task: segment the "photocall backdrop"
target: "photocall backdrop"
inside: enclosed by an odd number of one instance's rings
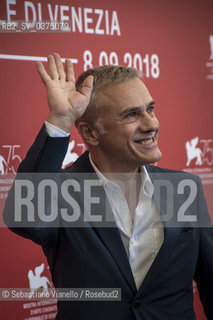
[[[2,213],[6,195],[18,166],[35,137],[48,113],[48,108],[45,90],[36,71],[35,62],[39,60],[44,61],[49,54],[57,52],[64,58],[71,58],[74,64],[76,75],[91,67],[108,64],[119,64],[134,67],[143,72],[145,82],[156,102],[156,113],[160,123],[160,134],[159,143],[163,156],[158,166],[188,171],[197,174],[201,177],[210,212],[213,216],[213,136],[212,132],[213,96],[213,2],[209,0],[161,0],[106,1],[100,0],[65,0],[61,1],[53,0],[46,1],[0,0],[0,82],[1,120],[0,153],[0,209]],[[6,228],[0,228],[0,235],[0,283],[2,288],[29,288],[33,286],[52,286],[48,265],[40,247],[12,233]],[[54,319],[56,312],[56,302],[52,300],[45,303],[24,301],[0,302],[1,319],[33,320]],[[76,130],[72,129],[68,153],[63,164],[64,168],[84,152],[85,147]],[[205,320],[196,287],[194,283],[194,304],[198,320]],[[65,25],[55,24],[54,30],[50,30],[49,20],[63,21]],[[46,21],[42,25],[31,21]],[[1,213],[1,227],[3,222]]]

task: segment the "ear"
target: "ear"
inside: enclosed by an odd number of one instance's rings
[[[96,146],[99,144],[99,138],[98,140],[99,135],[98,131],[90,124],[84,121],[80,121],[78,124],[78,131],[84,142],[89,145]]]

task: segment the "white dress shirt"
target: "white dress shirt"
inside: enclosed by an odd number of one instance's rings
[[[140,167],[141,183],[138,202],[133,213],[130,212],[126,199],[119,185],[114,182],[107,179],[98,169],[90,157],[90,162],[98,177],[101,181],[110,203],[114,217],[116,223],[120,233],[131,268],[137,289],[139,289],[162,245],[164,240],[164,229],[163,224],[160,219],[160,216],[154,203],[153,198],[154,187],[148,174],[145,167]],[[49,135],[53,137],[59,137],[68,136],[69,134],[47,122],[45,122],[46,128]]]

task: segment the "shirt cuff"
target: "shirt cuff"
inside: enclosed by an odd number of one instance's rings
[[[49,136],[52,137],[58,138],[59,137],[66,137],[70,136],[70,134],[57,127],[46,121],[45,120],[45,124],[46,130]]]

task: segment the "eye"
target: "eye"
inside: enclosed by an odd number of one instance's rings
[[[127,119],[128,117],[132,118],[130,117],[136,117],[137,116],[137,112],[133,111],[131,112],[130,112],[126,115]]]
[[[150,113],[154,113],[154,106],[150,106],[147,108],[147,112]]]

